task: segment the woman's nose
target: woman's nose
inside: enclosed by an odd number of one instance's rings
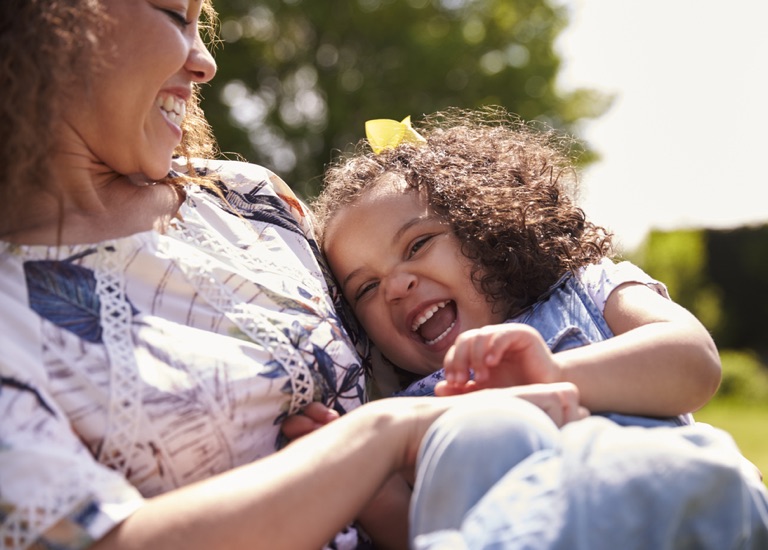
[[[214,76],[217,69],[216,62],[200,36],[198,34],[188,56],[186,66],[192,75],[192,79],[196,82],[201,83],[205,83],[211,80]]]
[[[416,287],[418,283],[418,278],[413,273],[400,272],[389,275],[383,281],[385,299],[388,301],[396,300],[404,297]]]

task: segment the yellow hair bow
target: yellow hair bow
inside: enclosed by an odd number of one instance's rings
[[[365,125],[366,137],[374,153],[378,154],[383,150],[387,148],[393,148],[403,143],[425,143],[426,139],[413,129],[411,125],[410,116],[407,116],[400,122],[390,119],[378,119],[366,121]]]

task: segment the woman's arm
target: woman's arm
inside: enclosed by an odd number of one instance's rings
[[[112,531],[93,548],[135,549],[154,548],[173,549],[248,548],[291,549],[320,547],[353,519],[390,476],[399,469],[413,464],[421,436],[429,425],[450,403],[435,399],[421,399],[417,402],[409,400],[390,400],[369,404],[296,441],[278,453],[214,477],[148,500],[146,504]]]
[[[412,488],[402,475],[396,473],[385,484],[356,518],[380,550],[408,548],[408,512]],[[284,421],[281,430],[291,442],[339,418],[339,413],[318,402],[312,402],[298,415],[293,415]]]
[[[394,473],[413,468],[421,439],[432,422],[449,408],[459,403],[483,402],[492,396],[482,391],[467,395],[438,399],[429,397],[386,399],[367,404],[294,442],[278,453],[228,472],[151,499],[92,548],[98,550],[160,548],[171,550],[266,548],[277,549],[318,548],[358,515]],[[502,398],[520,397],[532,402],[547,412],[557,425],[584,417],[587,413],[578,406],[578,392],[573,384],[549,384],[488,391]]]

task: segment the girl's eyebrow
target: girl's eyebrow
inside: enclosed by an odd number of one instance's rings
[[[350,280],[357,276],[363,269],[364,268],[357,268],[348,274],[341,283],[342,292],[345,292],[348,284]]]
[[[430,221],[432,218],[428,213],[411,219],[405,222],[393,235],[391,242],[393,246],[397,244],[398,240],[410,229],[418,224]],[[347,285],[349,281],[358,275],[365,269],[361,267],[354,270],[347,275],[341,283],[342,293],[346,290]]]
[[[433,218],[428,214],[423,214],[423,215],[413,218],[405,223],[395,232],[391,241],[393,245],[402,237],[404,233],[414,226],[429,221]]]

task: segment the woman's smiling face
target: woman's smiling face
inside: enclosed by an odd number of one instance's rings
[[[181,122],[185,114],[185,105],[192,92],[192,84],[210,81],[216,71],[215,63],[199,36],[198,23],[203,0],[104,0],[110,26],[100,45],[106,63],[84,79],[83,89],[66,102],[64,114],[67,140],[81,141],[95,162],[106,165],[107,169],[122,174],[142,173],[153,179],[160,179],[168,173],[173,152],[181,140]],[[68,150],[73,146],[65,141],[63,147]]]
[[[385,177],[367,191],[356,201],[340,210],[330,222],[325,233],[324,249],[333,272],[342,287],[342,291],[371,339],[386,357],[402,368],[420,374],[431,373],[441,368],[444,355],[461,332],[504,321],[471,281],[471,264],[461,252],[461,245],[450,227],[430,211],[424,198],[414,190],[405,190],[405,183],[393,177]]]

